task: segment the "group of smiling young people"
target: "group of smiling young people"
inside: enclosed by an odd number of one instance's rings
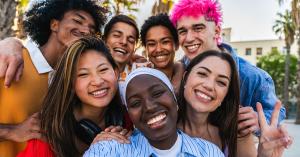
[[[138,28],[134,20],[125,15],[116,15],[104,26],[103,41],[94,34],[99,34],[106,19],[106,10],[93,0],[50,0],[38,2],[27,12],[24,27],[31,41],[23,48],[20,42],[14,39],[8,39],[0,42],[1,51],[0,74],[0,83],[10,87],[0,87],[0,141],[0,156],[38,156],[128,156],[233,156],[281,156],[285,148],[291,144],[292,140],[284,128],[278,126],[278,122],[284,118],[284,111],[276,97],[272,80],[267,73],[251,65],[236,55],[230,46],[220,42],[221,14],[219,3],[213,0],[181,0],[173,6],[170,17],[166,13],[149,17],[141,27],[140,37],[149,61],[153,64],[153,68],[141,67],[134,70],[133,65],[144,58],[137,58],[134,54],[139,37]],[[180,45],[186,56],[179,62],[174,61],[175,52]],[[253,140],[253,132],[260,134],[258,148],[256,149]],[[28,141],[25,150],[19,153],[26,145],[17,146],[16,142]],[[90,136],[91,132],[101,132],[96,136]],[[12,77],[19,81],[10,84]],[[17,58],[23,58],[20,63]]]

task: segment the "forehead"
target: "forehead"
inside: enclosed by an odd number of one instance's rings
[[[162,81],[155,77],[151,75],[146,74],[142,74],[133,78],[129,83],[126,90],[126,97],[132,95],[141,94],[145,94],[145,92],[149,92],[149,89],[153,87],[158,87],[167,88],[167,87]],[[142,91],[143,91],[143,93],[139,92]]]
[[[170,31],[167,27],[163,26],[154,26],[150,28],[147,32],[146,36],[146,40],[157,39],[168,38],[172,38],[171,32]]]
[[[211,56],[206,58],[199,63],[193,67],[192,71],[197,71],[198,69],[202,69],[199,67],[204,67],[208,69],[213,73],[217,75],[222,75],[226,76],[230,78],[231,73],[231,69],[229,63],[227,61],[215,56]]]
[[[192,27],[192,26],[197,24],[212,25],[213,27],[214,23],[213,21],[208,21],[204,18],[205,17],[201,15],[196,17],[192,16],[182,16],[177,22],[177,28],[185,27],[189,28],[187,27]]]
[[[125,34],[129,34],[135,37],[135,36],[137,33],[135,29],[132,25],[122,22],[118,22],[114,24],[113,24],[112,28],[110,32],[112,32],[117,31]]]
[[[71,10],[69,11],[68,11],[64,14],[63,19],[72,17],[76,17],[75,16],[82,19],[82,20],[86,20],[86,22],[90,22],[88,23],[95,25],[95,23],[94,19],[91,14],[85,11],[81,10]]]
[[[78,64],[79,67],[89,65],[98,65],[104,63],[108,63],[108,60],[104,57],[102,53],[95,50],[88,50],[84,51],[81,55],[79,59]]]

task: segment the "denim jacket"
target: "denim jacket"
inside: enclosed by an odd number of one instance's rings
[[[219,46],[224,49],[230,53],[234,59],[239,73],[240,85],[240,101],[242,106],[251,106],[257,112],[256,105],[259,101],[262,105],[264,113],[269,124],[271,117],[275,104],[278,99],[275,92],[274,82],[269,74],[263,70],[253,65],[244,59],[238,56],[236,52],[232,48],[230,45],[223,43]],[[285,118],[285,108],[281,107],[279,115],[279,122]],[[184,56],[182,60],[181,60],[186,67],[189,63],[188,58]]]

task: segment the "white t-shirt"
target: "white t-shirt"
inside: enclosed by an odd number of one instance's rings
[[[154,147],[152,147],[155,152],[156,152],[158,157],[176,157],[180,154],[182,145],[182,136],[181,138],[180,134],[178,134],[177,139],[175,143],[170,149],[166,150],[161,150]]]

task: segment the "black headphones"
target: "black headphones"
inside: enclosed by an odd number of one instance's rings
[[[88,119],[82,119],[76,123],[75,128],[75,132],[78,138],[82,141],[88,145],[90,145],[95,137],[99,134],[102,130],[99,126],[92,121]]]

